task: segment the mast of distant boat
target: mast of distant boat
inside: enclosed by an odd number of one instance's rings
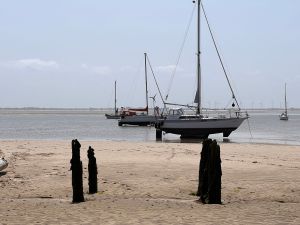
[[[286,82],[285,84],[285,113],[287,116],[287,106],[286,93]]]
[[[201,0],[196,0],[198,5],[198,11],[197,28],[197,90],[196,95],[198,92],[197,101],[198,99],[197,106],[197,114],[200,115],[201,113],[201,74],[200,53],[201,55],[200,48],[200,22],[201,4]]]
[[[147,115],[149,114],[148,103],[148,93],[147,78],[147,53],[144,53],[145,59],[145,63],[144,61],[145,65],[145,79],[146,93],[146,103],[147,111]]]
[[[115,87],[114,86],[115,92],[115,99],[114,110],[116,116],[117,114],[117,110],[116,105],[117,101],[116,96],[116,80],[114,85]]]

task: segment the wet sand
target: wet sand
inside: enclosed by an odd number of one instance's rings
[[[84,167],[84,181],[85,203],[72,204],[72,193],[70,163],[71,153],[71,141],[0,141],[0,156],[5,155],[9,162],[8,168],[0,172],[0,212],[1,224],[32,224],[36,223],[47,224],[300,224],[300,146],[222,143],[221,148],[222,168],[223,172],[222,181],[222,205],[204,205],[198,202],[195,194],[198,183],[198,170],[201,144],[140,142],[106,141],[87,141],[81,142],[81,157]],[[92,195],[88,195],[87,166],[87,151],[89,144],[94,148],[98,166],[98,183],[99,193]]]

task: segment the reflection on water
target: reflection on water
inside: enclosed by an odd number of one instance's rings
[[[142,141],[155,141],[155,127],[119,127],[117,120],[107,120],[104,116],[104,112],[93,110],[2,110],[0,112],[0,139],[59,139],[70,140],[74,138],[81,140],[119,140]],[[209,136],[220,142],[227,143],[266,143],[289,144],[295,144],[300,145],[300,110],[295,110],[290,112],[289,121],[283,121],[279,120],[279,112],[269,111],[264,111],[250,112],[249,127],[247,121],[242,124],[240,128],[232,133],[229,138],[223,138],[221,134],[211,135]],[[200,143],[202,140],[188,139],[180,139],[178,135],[164,134],[162,142],[170,143]],[[249,129],[251,130],[252,136],[251,137]]]

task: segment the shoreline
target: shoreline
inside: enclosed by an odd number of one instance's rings
[[[204,205],[197,202],[197,197],[192,195],[197,190],[198,180],[198,171],[201,148],[201,143],[172,143],[117,141],[81,141],[81,158],[83,165],[84,193],[86,202],[78,204],[72,204],[72,193],[70,165],[71,151],[71,141],[27,140],[23,141],[16,140],[12,141],[0,141],[0,153],[5,155],[9,162],[8,168],[0,173],[0,196],[1,202],[0,209],[1,223],[6,224],[58,223],[67,224],[97,223],[106,224],[259,224],[300,224],[300,179],[299,175],[300,163],[300,146],[228,143],[220,143],[223,175],[222,180],[222,205]],[[87,170],[87,158],[86,151],[90,145],[94,148],[98,166],[98,194],[88,195]]]
[[[181,140],[180,138],[176,139],[166,139],[161,141],[151,140],[136,140],[108,139],[98,139],[90,138],[92,139],[83,138],[82,139],[78,139],[78,141],[87,142],[89,141],[94,142],[122,142],[143,143],[162,143],[169,144],[167,143],[174,144],[201,144],[203,140]],[[239,142],[234,140],[224,141],[220,141],[220,139],[216,138],[212,138],[208,137],[213,140],[216,139],[219,144],[227,144],[256,145],[265,145],[286,146],[291,146],[300,147],[300,143],[281,143],[261,142],[254,141],[252,142],[241,141]],[[70,143],[72,139],[56,139],[58,138],[48,139],[6,139],[8,138],[2,139],[0,137],[0,144],[1,142],[10,141],[18,141],[23,142],[27,141],[34,142],[34,141],[39,142],[64,142],[69,141]]]

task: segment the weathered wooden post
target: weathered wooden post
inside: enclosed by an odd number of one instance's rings
[[[160,140],[161,142],[162,138],[162,131],[160,129],[156,129],[156,140]]]
[[[89,146],[89,148],[87,152],[88,158],[89,159],[88,168],[89,177],[88,178],[89,190],[89,194],[92,194],[97,193],[98,189],[97,182],[97,174],[98,174],[97,170],[97,166],[96,159],[94,155],[94,149]]]
[[[73,140],[72,141],[72,158],[70,162],[71,163],[72,177],[73,198],[73,203],[77,203],[84,202],[83,190],[82,167],[82,163],[80,159],[80,149],[81,145],[78,141],[77,139]]]
[[[199,173],[198,186],[197,197],[198,195],[203,203],[205,199],[207,194],[208,188],[208,179],[207,162],[208,164],[210,150],[209,147],[212,142],[212,140],[210,139],[205,139],[202,144],[201,159],[200,158],[199,169]]]
[[[221,204],[221,178],[222,174],[221,165],[220,151],[220,147],[217,143],[215,139],[210,145],[210,158],[208,164],[208,193],[206,203],[211,204]]]
[[[210,138],[203,141],[203,145],[201,153],[201,158],[199,168],[199,182],[198,187],[197,196],[199,196],[202,203],[215,204],[221,204],[221,179],[222,173],[221,169],[220,148],[215,139],[213,142]]]

